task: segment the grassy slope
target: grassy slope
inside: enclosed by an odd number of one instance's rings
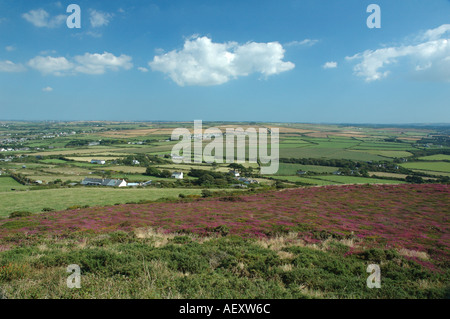
[[[194,237],[155,233],[150,231],[137,233],[113,232],[103,236],[87,235],[80,237],[74,236],[64,239],[49,238],[1,253],[0,274],[0,297],[13,298],[66,298],[70,299],[111,298],[288,298],[444,298],[449,292],[446,283],[449,275],[430,271],[392,250],[370,249],[346,256],[351,247],[341,242],[331,241],[313,246],[306,246],[300,241],[288,236],[272,240],[256,240],[231,237],[198,239]],[[368,264],[381,264],[381,289],[369,289],[366,285]],[[70,263],[81,266],[81,289],[68,289],[66,283],[68,275],[65,269]]]
[[[271,212],[283,223],[290,214],[285,212],[296,207],[308,207],[304,212],[316,211],[308,223],[301,222],[289,232],[281,228],[270,236],[261,238],[245,238],[229,235],[226,227],[219,228],[205,237],[158,232],[153,227],[143,226],[131,229],[124,224],[132,217],[116,225],[130,229],[125,231],[109,226],[100,232],[78,229],[66,230],[64,235],[51,234],[52,223],[67,223],[70,212],[74,215],[71,223],[88,226],[90,219],[106,226],[109,218],[101,215],[99,208],[41,215],[30,218],[14,219],[2,224],[0,228],[8,227],[9,233],[0,240],[0,295],[9,298],[446,298],[450,297],[448,258],[445,254],[438,258],[431,250],[440,246],[442,252],[448,251],[448,243],[445,238],[449,228],[439,220],[445,217],[441,208],[448,207],[448,188],[437,185],[403,185],[399,186],[365,186],[310,188],[247,196],[246,214],[234,214],[228,210],[244,210],[242,203],[221,203],[222,211],[231,217],[229,225],[245,223],[258,214],[258,220],[265,220],[273,204],[279,213]],[[197,220],[201,209],[209,215],[219,200],[179,204],[128,205],[115,207],[117,213],[157,212],[160,205],[164,214],[172,212],[172,219],[182,219],[189,214]],[[81,289],[68,289],[66,267],[70,264],[78,264],[82,270]],[[368,264],[379,264],[381,269],[381,289],[369,289],[366,285]],[[19,225],[41,219],[40,232],[33,235],[26,235]],[[337,227],[354,227],[355,232],[343,237]],[[311,234],[315,239],[306,237],[310,230],[318,227]],[[415,212],[420,207],[420,212],[427,211],[426,217]],[[392,240],[396,243],[388,249],[386,245]],[[378,232],[381,245],[374,241]],[[251,208],[264,205],[259,212]],[[420,245],[420,250],[414,250],[411,246]],[[341,205],[342,214],[334,210]],[[165,219],[157,218],[159,222],[165,223]],[[59,221],[58,214],[66,217]]]
[[[136,202],[142,200],[154,200],[165,197],[177,197],[181,193],[186,195],[193,194],[201,194],[201,189],[171,189],[167,188],[161,189],[154,188],[140,189],[134,189],[99,188],[94,187],[90,188],[81,188],[59,189],[38,190],[26,192],[1,192],[0,195],[0,217],[8,216],[12,211],[20,211],[41,212],[43,208],[51,208],[57,210],[62,210],[75,205],[85,206],[83,205],[95,206],[112,205],[119,203]]]

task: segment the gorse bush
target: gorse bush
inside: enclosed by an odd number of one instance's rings
[[[33,213],[26,211],[16,211],[12,213],[9,215],[9,219],[10,218],[25,217],[33,215],[31,214]]]

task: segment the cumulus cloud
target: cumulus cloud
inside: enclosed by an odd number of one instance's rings
[[[93,54],[87,53],[82,56],[76,56],[75,59],[78,65],[74,68],[76,72],[91,74],[103,74],[107,70],[117,71],[122,68],[126,70],[131,69],[133,65],[131,62],[132,58],[126,55],[122,55],[117,57],[110,53],[105,52],[102,54],[97,53]]]
[[[337,68],[337,62],[331,61],[330,62],[326,62],[322,67],[325,69]]]
[[[103,12],[94,10],[90,10],[90,22],[92,27],[100,27],[108,25],[113,16],[113,14]]]
[[[3,61],[0,61],[0,72],[9,72],[7,73],[16,72],[20,72],[25,71],[25,67],[24,66],[20,64],[16,64],[11,61],[7,60]]]
[[[22,15],[23,18],[37,27],[41,27],[54,28],[59,26],[63,24],[64,21],[66,21],[66,16],[64,15],[59,15],[52,17],[51,17],[49,13],[42,9],[38,9],[36,10],[32,10]]]
[[[421,40],[415,43],[382,48],[375,50],[367,50],[361,53],[358,53],[350,57],[345,58],[350,61],[356,60],[360,62],[354,66],[354,73],[358,76],[363,77],[368,82],[379,80],[387,77],[390,73],[388,66],[396,64],[401,60],[408,59],[410,66],[410,71],[414,77],[420,77],[424,79],[429,79],[441,81],[450,81],[450,40],[449,36],[450,30],[450,25],[446,24],[434,29],[428,30],[417,38]]]
[[[51,74],[60,76],[65,74],[74,68],[74,64],[68,61],[65,57],[37,56],[29,61],[28,64],[31,68],[35,69],[46,75],[47,74]]]
[[[41,90],[44,92],[52,92],[53,90],[53,88],[49,86],[46,87]]]
[[[266,76],[277,74],[293,69],[296,66],[292,63],[283,61],[285,51],[280,43],[276,42],[262,43],[251,42],[241,45],[235,42],[219,43],[214,43],[207,37],[193,37],[185,41],[183,49],[178,51],[176,50],[154,57],[153,61],[149,62],[149,65],[153,71],[159,71],[165,73],[175,82],[180,86],[191,85],[199,85],[203,86],[223,84],[240,76],[246,76],[253,73],[260,73]]]
[[[143,67],[138,67],[138,70],[145,73],[146,72],[148,72],[148,69]]]
[[[89,53],[79,56],[74,57],[73,61],[69,61],[64,57],[39,56],[32,59],[27,64],[32,68],[37,70],[44,74],[50,74],[58,76],[81,73],[88,74],[103,74],[108,70],[117,71],[121,69],[129,70],[133,66],[131,62],[132,58],[126,55],[116,56],[105,51],[103,54],[95,53],[93,54]]]

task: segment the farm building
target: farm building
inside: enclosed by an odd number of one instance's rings
[[[133,160],[132,163],[134,165],[138,165],[141,163],[137,160]]]
[[[107,179],[89,178],[85,178],[81,183],[81,185],[88,186],[104,186],[119,187],[123,187],[127,186],[127,182],[125,180],[113,179]]]
[[[245,184],[258,184],[260,183],[256,180],[248,178],[242,177],[241,178],[237,178],[238,181],[239,179],[239,181],[244,183]]]
[[[177,179],[183,179],[183,172],[174,172],[171,177]]]
[[[235,177],[239,177],[240,176],[239,172],[238,172],[234,170],[230,170],[229,173],[230,174],[234,176]]]
[[[127,183],[127,185],[125,186],[130,187],[135,187],[142,186],[142,183]]]
[[[92,159],[90,163],[93,164],[97,164],[104,165],[106,162],[104,160],[100,160]]]

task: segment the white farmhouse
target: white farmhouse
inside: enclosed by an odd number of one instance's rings
[[[234,170],[230,170],[229,173],[230,174],[234,176],[235,177],[239,177],[240,176],[239,172]]]
[[[124,180],[116,179],[107,179],[89,178],[85,178],[81,183],[81,185],[86,186],[101,186],[120,187],[126,187],[128,183]]]
[[[91,164],[97,164],[104,165],[106,162],[107,161],[101,160],[92,159],[91,162]]]
[[[183,179],[183,172],[174,172],[171,177],[177,179]]]

